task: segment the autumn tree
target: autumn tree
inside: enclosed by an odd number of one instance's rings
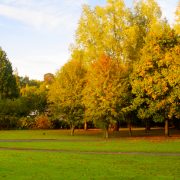
[[[149,0],[143,1],[145,0],[139,0],[141,1],[136,1],[135,0],[133,9],[130,14],[131,14],[128,23],[129,21],[129,26],[126,32],[125,33],[127,38],[124,45],[124,50],[122,51],[125,51],[127,55],[126,55],[130,63],[131,66],[133,61],[134,62],[138,61],[141,55],[140,51],[143,47],[145,43],[145,39],[151,27],[151,25],[157,22],[161,21],[161,10],[156,1],[154,0]]]
[[[85,79],[84,79],[86,72],[86,71],[82,62],[83,61],[77,60],[71,60],[63,66],[58,72],[55,78],[54,82],[50,87],[48,98],[51,108],[51,109],[56,116],[58,118],[62,118],[68,122],[71,128],[71,135],[74,135],[74,131],[76,126],[81,122],[83,122],[84,108],[84,106],[82,102],[82,91],[84,87],[85,83]]]
[[[10,62],[7,57],[6,53],[0,48],[0,99],[3,99],[10,98],[10,99],[18,97],[19,93],[19,90],[17,86],[16,79],[13,73],[12,66]]]
[[[126,76],[126,70],[125,66],[124,66],[116,61],[115,61],[108,57],[104,56],[102,56],[99,60],[92,63],[89,70],[87,75],[88,79],[86,87],[84,90],[83,95],[84,93],[83,101],[85,105],[86,109],[86,114],[92,118],[97,126],[101,127],[104,130],[105,134],[105,138],[108,138],[108,129],[110,124],[114,124],[122,115],[121,109],[123,105],[124,101],[124,95],[126,91],[126,87],[124,83],[124,80]]]
[[[141,119],[152,118],[156,121],[165,122],[165,135],[169,135],[168,123],[173,117],[180,118],[180,106],[179,102],[180,98],[180,52],[180,44],[179,38],[176,33],[172,30],[167,23],[163,22],[153,24],[145,40],[145,45],[141,52],[141,57],[140,61],[135,64],[131,76],[132,93],[136,96],[130,109],[138,109],[138,115]]]
[[[106,6],[101,7],[97,6],[94,8],[84,5],[82,15],[79,21],[79,25],[76,34],[76,43],[74,47],[84,52],[83,60],[91,64],[91,62],[99,61],[99,59],[103,54],[107,57],[111,58],[113,61],[117,61],[117,63],[124,64],[128,70],[129,76],[133,68],[133,63],[139,61],[141,56],[140,51],[143,47],[145,43],[145,39],[150,29],[152,24],[160,21],[161,17],[161,12],[159,7],[155,0],[149,0],[145,1],[141,0],[135,2],[132,10],[128,9],[125,5],[123,0],[107,0]],[[133,97],[131,93],[131,86],[129,82],[130,78],[126,78],[126,82],[128,87],[127,90],[129,95],[126,99],[126,103],[127,107],[130,104]],[[131,130],[131,121],[130,115],[126,112],[127,121]]]
[[[125,60],[122,59],[123,53],[122,48],[123,50],[123,42],[125,39],[125,33],[124,33],[129,25],[128,22],[129,10],[125,6],[124,2],[121,0],[108,0],[106,7],[101,7],[97,6],[93,9],[86,5],[83,8],[82,16],[79,21],[79,25],[76,34],[76,42],[75,46],[84,51],[84,55],[85,59],[83,60],[90,62],[96,60],[103,54],[114,59],[118,59]]]

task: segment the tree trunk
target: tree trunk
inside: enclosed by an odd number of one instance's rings
[[[84,129],[86,132],[88,128],[87,125],[87,121],[85,120],[84,125]]]
[[[76,126],[72,125],[71,130],[71,136],[74,136],[74,133],[75,127]]]
[[[146,126],[145,131],[147,134],[149,130],[150,132],[150,127],[151,129],[150,124],[150,122],[148,118],[146,121]]]
[[[130,136],[132,136],[132,128],[131,121],[128,122],[129,135]]]
[[[113,131],[119,131],[120,125],[119,121],[117,121],[113,129]]]
[[[165,136],[169,136],[169,122],[167,118],[165,121]]]
[[[109,135],[108,134],[108,129],[105,129],[104,134],[104,138],[108,139]]]

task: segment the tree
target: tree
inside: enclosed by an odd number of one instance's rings
[[[128,70],[129,76],[133,68],[133,63],[139,61],[141,55],[140,51],[143,47],[145,43],[144,39],[145,39],[153,23],[160,22],[161,12],[159,7],[155,0],[148,0],[146,1],[142,0],[135,2],[133,10],[128,9],[125,5],[123,0],[108,0],[106,5],[103,7],[96,6],[95,8],[91,8],[88,6],[84,6],[82,14],[76,34],[76,43],[74,47],[82,51],[83,51],[83,60],[90,64],[94,62],[99,61],[99,59],[103,54],[108,57],[114,61],[117,61],[117,63],[124,64]],[[131,78],[126,78],[127,89],[126,98],[126,102],[124,105],[128,106],[132,100],[133,96],[131,92],[131,86],[129,80]],[[130,113],[126,113],[126,119],[129,125],[130,133],[131,135],[131,122]]]
[[[121,109],[124,103],[124,98],[126,90],[126,86],[124,84],[124,80],[126,76],[127,72],[127,69],[122,65],[106,56],[102,56],[99,60],[91,64],[87,77],[88,77],[87,84],[84,90],[83,96],[83,101],[85,105],[86,109],[86,114],[91,117],[94,121],[96,125],[100,126],[104,130],[105,134],[105,138],[108,138],[108,129],[110,124],[116,122],[122,114]]]
[[[76,44],[75,46],[84,51],[84,60],[89,62],[93,61],[98,60],[101,55],[105,55],[114,59],[118,59],[125,60],[121,58],[123,55],[122,46],[124,45],[123,42],[125,40],[124,33],[129,25],[127,21],[128,21],[129,10],[125,6],[124,2],[121,0],[116,1],[114,0],[108,0],[106,7],[100,7],[98,6],[93,9],[86,5],[83,8],[82,16],[79,21],[79,25],[76,34]]]
[[[138,61],[141,55],[141,53],[140,52],[143,47],[145,43],[145,39],[152,25],[153,24],[161,21],[161,10],[156,1],[154,0],[149,0],[143,1],[145,0],[141,0],[139,1],[135,1],[134,7],[132,13],[131,11],[131,16],[129,21],[130,25],[127,31],[127,40],[125,44],[126,44],[126,50],[130,60],[130,62],[134,62]]]
[[[138,116],[142,119],[150,118],[151,117],[156,121],[165,122],[165,135],[169,136],[168,121],[174,117],[180,118],[180,106],[179,102],[180,98],[180,52],[180,42],[179,38],[175,32],[169,27],[167,23],[163,22],[153,24],[145,40],[145,45],[141,52],[141,57],[140,61],[135,64],[131,76],[132,93],[135,95],[132,105],[130,109],[138,109]]]
[[[29,115],[30,111],[30,109],[28,105],[27,99],[23,97],[20,97],[16,99],[4,99],[0,100],[0,129],[7,129],[18,128],[19,123],[18,125],[19,120],[21,117],[25,117]]]
[[[71,128],[71,135],[74,135],[74,131],[76,126],[81,122],[83,121],[84,111],[84,106],[82,102],[82,91],[85,85],[85,80],[84,78],[86,73],[86,69],[85,69],[83,64],[82,61],[78,60],[71,60],[63,66],[59,71],[56,76],[54,81],[50,88],[48,95],[48,99],[51,106],[51,108],[56,117],[65,119],[69,124]]]
[[[138,60],[140,56],[140,50],[144,44],[144,38],[148,32],[150,28],[152,23],[160,20],[161,16],[161,12],[159,7],[155,0],[149,0],[145,1],[141,0],[135,3],[134,8],[131,12],[125,5],[123,0],[107,0],[107,4],[103,7],[97,6],[93,9],[86,5],[83,8],[82,15],[79,21],[79,25],[76,34],[76,42],[75,47],[84,51],[84,60],[89,62],[93,61],[98,60],[101,55],[105,55],[115,60],[120,60],[124,63],[131,63]]]
[[[48,88],[47,90],[46,85],[45,83],[41,83],[41,85],[39,87],[35,86],[31,86],[27,85],[21,89],[21,96],[27,99],[28,106],[31,112],[35,113],[36,112],[38,114],[45,113],[45,112],[47,108],[47,98]]]
[[[15,76],[13,74],[12,66],[10,62],[7,57],[6,53],[0,48],[0,99],[10,98],[10,99],[18,97],[19,93],[19,89],[18,89]]]

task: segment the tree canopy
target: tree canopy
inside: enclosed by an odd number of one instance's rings
[[[0,99],[3,99],[10,98],[10,99],[18,97],[19,93],[19,90],[17,85],[15,75],[13,73],[12,66],[10,62],[7,57],[6,53],[0,48]]]
[[[84,106],[82,102],[82,91],[85,85],[85,78],[86,70],[81,60],[70,60],[68,63],[63,66],[57,74],[55,80],[50,88],[49,95],[48,99],[51,107],[51,109],[56,116],[56,117],[64,119],[68,122],[72,130],[71,135],[72,133],[73,136],[75,127],[77,126],[79,122],[83,121],[84,110]]]
[[[138,109],[138,116],[143,119],[151,117],[156,121],[164,121],[170,119],[174,117],[179,118],[180,116],[180,106],[179,102],[180,96],[180,53],[180,44],[179,37],[175,33],[165,22],[160,24],[154,24],[150,30],[145,40],[145,45],[141,52],[141,57],[140,61],[135,64],[131,76],[132,93],[137,96],[133,99],[132,109]]]

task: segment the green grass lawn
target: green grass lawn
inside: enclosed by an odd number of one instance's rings
[[[91,151],[120,152],[171,152],[179,152],[180,154],[180,140],[169,140],[158,142],[153,142],[145,140],[137,140],[139,141],[131,140],[114,140],[104,141],[106,140],[92,141],[71,141],[67,140],[69,141],[64,141],[42,142],[0,142],[0,147],[14,147],[44,149],[57,149],[71,151]]]
[[[143,154],[134,155],[126,154],[80,154],[81,151],[86,152],[88,151],[95,152],[164,152],[173,153],[180,152],[180,139],[159,137],[147,138],[118,138],[118,135],[114,137],[113,136],[108,140],[104,140],[100,131],[90,131],[86,132],[82,131],[77,132],[76,136],[71,137],[67,131],[41,131],[35,130],[37,131],[0,131],[0,139],[46,139],[43,141],[31,142],[0,142],[0,147],[12,147],[30,148],[47,149],[55,149],[71,151],[71,153],[65,152],[38,152],[24,151],[0,150],[0,179],[7,179],[12,180],[16,179],[20,180],[33,179],[48,179],[52,180],[57,179],[78,179],[125,179],[147,179],[151,180],[158,179],[175,179],[180,180],[180,156],[145,155]],[[57,139],[52,141],[47,141],[47,139]]]
[[[5,151],[0,153],[0,179],[18,180],[35,179],[42,179],[40,180],[51,179],[53,180],[58,179],[78,179],[76,180],[83,179],[138,179],[136,180],[145,179],[153,180],[156,179],[165,179],[169,180],[180,179],[180,161],[178,157],[160,157],[150,156],[120,155],[94,155],[76,154],[58,153],[42,152],[44,153],[36,152],[19,152]]]

